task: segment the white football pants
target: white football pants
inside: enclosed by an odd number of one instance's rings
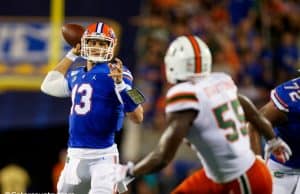
[[[71,149],[68,149],[68,155],[66,163],[64,168],[60,176],[57,186],[58,193],[71,194],[113,194],[116,189],[116,182],[115,165],[119,162],[118,157],[118,153],[104,153],[96,157],[94,150],[92,155],[90,149],[86,149],[89,154],[81,154],[87,151],[81,148],[79,153],[77,150],[74,158],[74,154],[69,154]]]

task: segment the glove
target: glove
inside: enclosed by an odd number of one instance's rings
[[[123,180],[118,182],[117,185],[117,189],[118,193],[122,194],[123,193],[127,191],[128,191],[127,185],[132,182],[135,178],[134,177],[130,178],[131,177],[125,177]]]
[[[280,138],[278,137],[276,138],[274,138],[266,142],[266,144],[264,148],[264,159],[266,160],[266,164],[271,154],[276,158],[279,162],[284,163],[289,160],[289,159],[292,154],[290,147]]]
[[[127,165],[119,165],[119,163],[116,167],[116,171],[117,175],[116,174],[117,185],[117,189],[118,193],[123,193],[127,191],[128,190],[127,185],[133,181],[135,179],[133,175],[132,176],[132,172],[134,165],[132,162],[128,162]]]

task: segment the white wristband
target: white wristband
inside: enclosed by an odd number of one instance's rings
[[[116,84],[115,82],[115,87],[118,92],[119,92],[127,88],[127,87],[124,81],[121,81],[123,82]]]
[[[128,90],[132,89],[130,85],[126,84],[122,79],[122,82],[118,84],[115,83],[115,89],[119,92],[120,92],[125,89]]]
[[[73,53],[71,49],[66,55],[65,57],[74,62],[78,57],[78,56]]]
[[[269,145],[273,145],[271,146],[278,144],[278,142],[281,140],[279,138],[275,137],[272,139],[266,141],[268,142],[265,142]]]
[[[128,176],[129,174],[132,178],[134,175],[133,176],[134,163],[130,161],[127,163],[128,171]]]

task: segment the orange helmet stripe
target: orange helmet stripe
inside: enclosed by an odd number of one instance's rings
[[[201,50],[197,41],[194,36],[188,36],[188,38],[192,45],[194,51],[195,57],[195,73],[201,73],[201,68],[202,64],[200,63],[202,63],[201,58]],[[198,57],[198,52],[199,54],[200,57]]]
[[[103,34],[108,35],[109,27],[107,25],[103,25],[103,26],[102,30],[103,28],[102,32]]]
[[[96,32],[97,28],[97,24],[95,24],[97,23],[93,24],[88,27],[88,31],[89,33]]]

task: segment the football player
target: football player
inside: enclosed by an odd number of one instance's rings
[[[175,85],[168,90],[166,98],[167,128],[162,135],[156,148],[139,162],[134,165],[128,165],[123,167],[127,170],[127,175],[123,182],[125,182],[131,177],[138,176],[160,170],[166,166],[173,158],[181,142],[186,138],[197,152],[203,168],[193,174],[184,181],[172,192],[173,194],[210,193],[236,194],[247,193],[258,193],[271,194],[272,190],[272,182],[271,175],[263,161],[256,158],[250,147],[248,132],[246,125],[247,120],[258,128],[259,132],[268,140],[277,143],[269,145],[274,153],[276,151],[276,156],[282,158],[284,154],[288,153],[288,147],[281,139],[277,139],[269,122],[259,114],[255,106],[244,96],[238,95],[237,88],[230,76],[223,73],[211,73],[212,60],[210,51],[206,44],[197,36],[180,36],[171,43],[165,56],[166,72],[168,82]]]
[[[77,44],[75,48],[72,48],[62,60],[58,63],[56,67],[47,74],[41,86],[41,90],[48,95],[59,97],[71,97],[72,103],[69,118],[69,133],[67,161],[65,166],[60,176],[57,187],[59,193],[77,193],[110,194],[115,191],[116,178],[115,174],[115,165],[119,160],[119,155],[117,147],[115,143],[115,132],[121,129],[125,114],[132,120],[137,123],[143,122],[143,107],[140,105],[143,101],[143,96],[132,85],[133,76],[127,68],[123,66],[121,60],[117,58],[113,59],[114,55],[114,49],[117,43],[117,39],[113,30],[110,26],[101,22],[91,24],[87,27],[81,39],[81,44]],[[80,56],[86,60],[86,65],[81,67],[71,68],[72,63]]]
[[[271,91],[271,97],[270,101],[261,108],[261,113],[273,124],[276,135],[284,140],[290,147],[293,154],[289,161],[285,162],[275,157],[269,153],[273,150],[266,144],[264,152],[265,152],[265,159],[269,168],[271,169],[273,177],[273,193],[276,194],[293,194],[300,193],[300,152],[299,148],[300,136],[300,88],[300,77],[281,84]],[[260,149],[261,141],[253,141],[253,146],[256,152],[260,153]],[[260,138],[252,139],[253,140],[260,140]]]

